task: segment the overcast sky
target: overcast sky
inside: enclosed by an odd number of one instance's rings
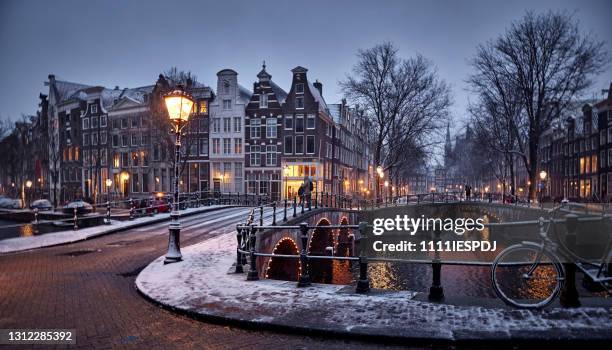
[[[17,118],[23,113],[32,114],[36,111],[39,92],[45,92],[43,83],[51,72],[59,79],[95,85],[131,87],[153,84],[159,73],[172,66],[193,71],[204,84],[215,86],[216,72],[224,68],[231,68],[239,72],[239,82],[250,89],[264,59],[276,83],[287,90],[291,75],[290,70],[299,64],[309,69],[309,78],[323,81],[324,98],[330,103],[338,102],[342,96],[338,83],[350,70],[355,61],[355,51],[389,40],[400,48],[400,54],[405,57],[421,53],[436,64],[440,74],[452,87],[454,96],[453,116],[457,121],[465,118],[468,99],[464,81],[471,71],[466,60],[474,54],[476,45],[500,34],[512,21],[521,17],[528,8],[538,11],[562,9],[575,13],[584,31],[591,31],[601,40],[612,40],[612,0],[592,1],[553,0],[547,1],[334,1],[192,1],[23,1],[0,1],[0,119]],[[592,91],[598,92],[612,81],[612,66],[608,68]]]

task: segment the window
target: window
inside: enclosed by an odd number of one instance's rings
[[[303,109],[304,107],[304,97],[302,96],[296,96],[295,99],[295,108],[298,109]]]
[[[229,94],[230,92],[230,86],[229,82],[225,81],[224,80],[223,87],[223,91],[225,94]]]
[[[242,154],[242,139],[240,138],[235,138],[234,141],[234,153],[237,154]]]
[[[82,129],[84,130],[89,129],[89,118],[84,118],[82,121]]]
[[[275,118],[267,118],[266,121],[266,138],[276,138],[277,136],[277,119]]]
[[[92,104],[90,108],[91,113],[97,113],[97,106],[96,104]]]
[[[122,147],[127,147],[128,145],[128,136],[126,135],[122,135]]]
[[[295,139],[295,154],[303,154],[304,148],[303,150],[304,142],[304,136],[296,136]]]
[[[140,186],[139,175],[138,173],[134,173],[131,177],[132,177],[132,192],[136,192],[134,193],[140,192]]]
[[[154,144],[153,147],[153,160],[155,161],[159,161],[160,159],[160,145],[158,144]]]
[[[293,152],[293,140],[292,136],[285,136],[284,141],[284,153],[287,154],[292,154]]]
[[[220,132],[220,118],[213,118],[212,121],[213,130],[212,131],[213,133],[217,133]]]
[[[259,107],[262,108],[267,108],[268,106],[268,95],[265,93],[261,93],[259,97]]]
[[[101,116],[100,119],[100,127],[107,127],[107,116]]]
[[[138,128],[139,122],[139,118],[137,117],[132,117],[131,122],[131,127],[134,128]]]
[[[309,154],[314,154],[315,152],[315,136],[313,135],[309,135],[307,136],[306,153]]]
[[[259,119],[251,119],[250,122],[250,137],[253,138],[260,138],[260,134],[261,120]]]
[[[240,117],[234,117],[234,131],[235,133],[239,133],[243,131],[241,129],[242,123],[242,121]]]
[[[207,101],[200,101],[199,106],[199,113],[204,114],[206,114],[208,108]]]
[[[261,157],[260,153],[261,151],[261,147],[259,146],[251,146],[251,157],[250,155],[251,161],[251,166],[256,166],[261,165]]]
[[[113,119],[112,122],[112,128],[115,129],[119,129],[120,127],[120,120],[118,119]]]
[[[122,167],[127,168],[125,167],[129,167],[129,154],[127,153],[122,153]]]
[[[139,134],[133,133],[131,135],[131,145],[133,146],[137,146],[139,144],[138,135]]]
[[[612,149],[609,149],[608,152],[608,167],[611,167],[612,165]]]
[[[100,135],[100,144],[102,145],[106,145],[107,141],[107,133],[105,132],[101,132]]]
[[[118,147],[119,145],[119,135],[112,135],[112,147]]]
[[[89,145],[89,141],[90,139],[89,134],[85,133],[83,135],[83,144],[84,146],[88,146]]]
[[[118,153],[114,153],[113,158],[113,167],[115,168],[119,168],[120,164],[120,155]]]
[[[239,192],[243,191],[243,177],[242,172],[243,164],[239,162],[235,162],[237,163],[234,163],[234,168],[235,188],[235,192]]]
[[[141,135],[141,145],[148,145],[148,139],[149,141],[148,135],[147,135],[143,133]]]
[[[231,132],[231,118],[223,118],[223,132],[227,133]]]
[[[219,154],[220,152],[220,139],[218,138],[213,138],[213,148],[212,153],[215,154]]]
[[[91,120],[91,128],[98,128],[98,117],[92,117]]]
[[[285,124],[284,128],[288,130],[293,129],[293,116],[286,115],[284,119],[285,120]]]
[[[128,122],[127,118],[122,118],[121,121],[121,128],[124,129],[128,127]]]
[[[304,92],[304,84],[302,83],[296,83],[295,88],[296,95],[297,94],[303,94]]]
[[[266,165],[269,166],[276,166],[277,160],[276,162],[277,158],[276,155],[277,149],[276,145],[267,145],[266,148]]]
[[[205,138],[200,138],[199,141],[200,146],[199,149],[200,155],[208,155],[208,140]]]
[[[307,118],[307,129],[315,129],[315,116],[313,115],[308,115]]]
[[[231,99],[224,99],[223,102],[223,109],[229,110],[230,108],[231,110]]]
[[[295,121],[295,131],[298,132],[304,132],[304,116],[302,115],[297,115]]]
[[[223,154],[230,154],[231,152],[231,139],[229,138],[224,138],[223,141]]]

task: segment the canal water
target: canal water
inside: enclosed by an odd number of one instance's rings
[[[0,240],[11,238],[20,237],[25,237],[44,234],[58,231],[65,230],[65,228],[57,227],[50,224],[46,224],[34,225],[30,223],[26,223],[6,220],[0,220]]]

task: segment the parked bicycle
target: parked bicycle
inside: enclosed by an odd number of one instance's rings
[[[556,214],[568,205],[562,205],[550,210],[550,217],[546,227],[544,218],[540,217],[539,223],[540,227],[539,235],[541,240],[539,243],[527,241],[507,247],[493,261],[491,274],[493,287],[499,298],[509,305],[520,308],[537,309],[547,306],[558,296],[566,281],[566,272],[562,262],[570,261],[595,283],[600,283],[609,293],[612,282],[612,250],[612,239],[608,233],[608,241],[600,261],[594,262],[580,257],[567,247],[563,240],[559,238],[555,222]]]

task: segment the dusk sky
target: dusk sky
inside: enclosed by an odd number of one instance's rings
[[[172,66],[194,72],[202,83],[215,86],[217,71],[230,67],[239,73],[239,82],[250,90],[264,59],[275,82],[288,91],[291,75],[290,70],[299,64],[309,69],[309,78],[323,81],[324,98],[331,104],[343,98],[337,83],[351,70],[357,49],[370,47],[384,41],[390,41],[400,48],[400,56],[407,57],[420,53],[436,63],[440,75],[451,85],[454,97],[453,116],[456,120],[465,119],[469,95],[465,90],[465,80],[471,72],[466,60],[473,55],[477,45],[500,34],[512,21],[520,18],[526,10],[566,10],[576,15],[584,31],[591,31],[599,40],[608,40],[607,49],[612,54],[612,0],[590,1],[342,1],[161,1],[4,1],[0,2],[0,75],[3,79],[0,89],[0,119],[17,118],[23,113],[34,114],[37,108],[38,94],[45,91],[43,83],[51,72],[59,79],[94,85],[132,87],[154,84],[158,74]],[[612,82],[612,67],[608,67],[592,90],[599,95]]]

